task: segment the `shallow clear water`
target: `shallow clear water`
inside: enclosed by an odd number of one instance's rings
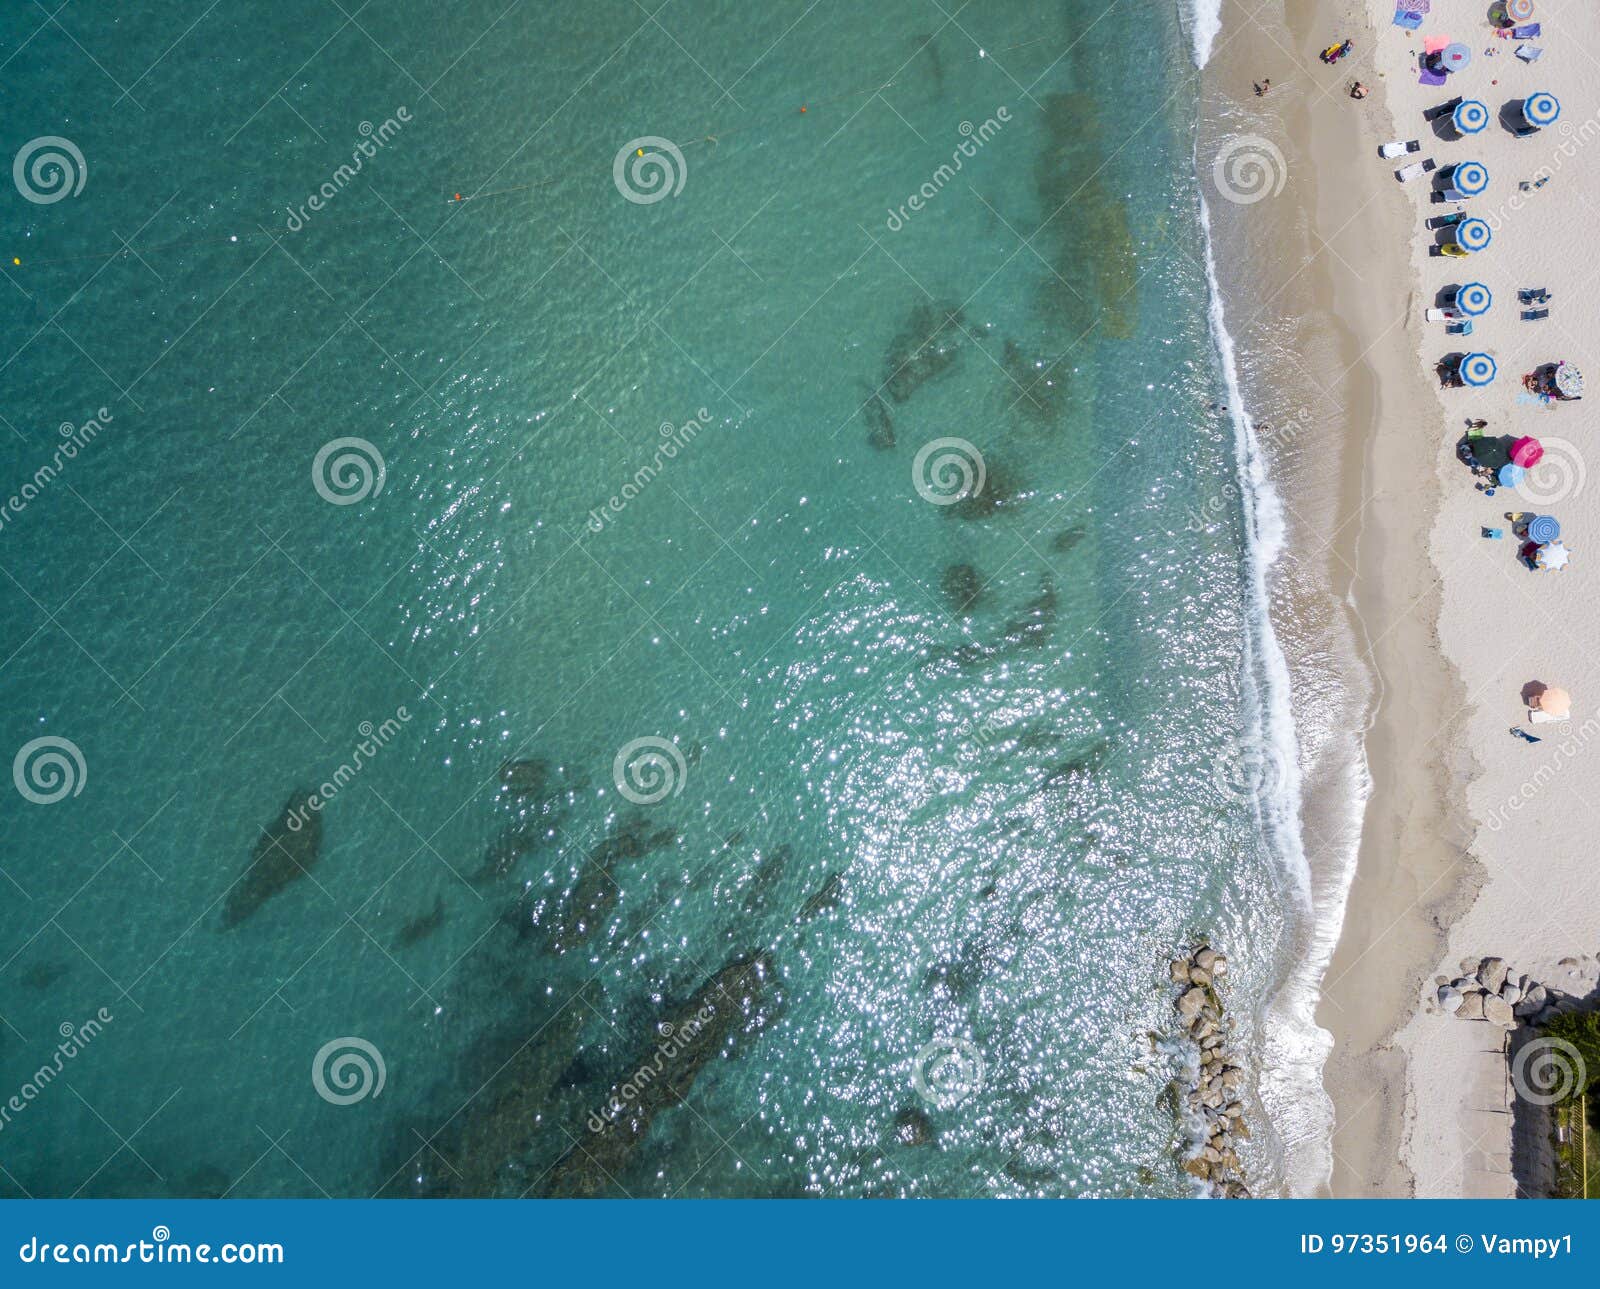
[[[1282,970],[1284,875],[1236,785],[1248,588],[1233,444],[1210,340],[1191,151],[1196,85],[1173,14],[1145,13],[1137,43],[1093,6],[990,5],[949,20],[921,5],[765,13],[730,4],[454,5],[217,7],[187,33],[76,4],[53,25],[17,10],[0,19],[15,137],[67,136],[87,160],[83,191],[55,203],[5,202],[9,291],[0,490],[13,495],[100,406],[111,420],[0,529],[2,748],[54,735],[82,751],[81,792],[49,805],[1,798],[0,1093],[33,1084],[63,1030],[104,1010],[112,1018],[0,1130],[0,1194],[538,1193],[612,1088],[661,1048],[660,1024],[734,956],[770,952],[769,1022],[710,1059],[603,1184],[610,1194],[1186,1194],[1148,1034],[1168,1023],[1167,954],[1204,931],[1236,958],[1232,1003],[1247,1034]],[[252,848],[292,794],[336,777],[312,866],[230,926]],[[985,491],[953,507],[928,502],[914,484],[919,449],[956,436],[982,454]],[[335,1038],[360,1037],[382,1055],[383,1091],[344,1106],[317,1093],[313,1060]],[[382,488],[341,506],[312,486],[318,450],[339,437],[364,439],[384,461]],[[680,147],[682,191],[647,205],[623,199],[612,160],[645,135]],[[618,788],[614,759],[638,738],[671,740],[669,796],[635,807]],[[549,763],[537,797],[505,791],[499,767],[529,757]],[[948,1050],[976,1086],[919,1092]],[[922,1110],[937,1144],[902,1144],[895,1116]],[[357,176],[334,174],[387,118]],[[1250,1164],[1265,1179],[1277,1168],[1266,1133]]]

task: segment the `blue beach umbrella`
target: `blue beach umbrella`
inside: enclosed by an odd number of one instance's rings
[[[1499,468],[1497,479],[1501,486],[1514,487],[1521,483],[1525,474],[1523,467],[1509,463]]]
[[[1524,117],[1530,125],[1541,128],[1551,125],[1560,117],[1560,104],[1553,94],[1545,92],[1537,92],[1523,100],[1522,111]]]
[[[1457,164],[1452,168],[1449,181],[1450,188],[1464,197],[1469,197],[1482,193],[1487,187],[1489,180],[1489,172],[1482,163],[1475,161],[1468,161]]]
[[[1560,534],[1560,523],[1552,516],[1540,515],[1534,517],[1529,523],[1527,529],[1527,539],[1541,546],[1559,539]]]
[[[1464,221],[1455,227],[1455,242],[1461,249],[1470,253],[1481,251],[1490,245],[1492,238],[1492,230],[1483,219],[1473,218]]]
[[[1497,373],[1497,364],[1489,354],[1475,351],[1464,356],[1458,368],[1461,378],[1467,385],[1477,387],[1486,386],[1494,380]]]
[[[1454,306],[1457,311],[1465,315],[1474,317],[1484,315],[1492,305],[1492,294],[1489,288],[1481,282],[1470,282],[1460,287],[1455,295]]]
[[[1459,72],[1470,64],[1472,56],[1470,47],[1460,42],[1455,42],[1448,45],[1436,55],[1440,67],[1446,72]]]
[[[1461,134],[1475,134],[1485,129],[1489,121],[1489,112],[1487,106],[1481,100],[1465,99],[1452,112],[1452,121],[1455,128]]]

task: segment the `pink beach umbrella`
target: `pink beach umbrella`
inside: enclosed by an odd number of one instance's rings
[[[1511,449],[1511,458],[1514,463],[1526,469],[1535,465],[1542,457],[1544,450],[1539,440],[1530,436],[1524,436],[1515,441]]]

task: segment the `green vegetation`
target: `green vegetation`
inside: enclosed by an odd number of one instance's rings
[[[1577,1051],[1581,1062],[1570,1098],[1552,1108],[1552,1123],[1556,1134],[1557,1194],[1563,1198],[1600,1198],[1600,1094],[1600,1013],[1574,1013],[1557,1016],[1541,1028],[1544,1036],[1571,1044]]]

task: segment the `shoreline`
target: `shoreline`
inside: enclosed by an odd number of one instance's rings
[[[1432,444],[1379,436],[1382,425],[1423,423],[1431,399],[1413,357],[1415,278],[1409,259],[1411,205],[1374,156],[1386,126],[1379,81],[1360,56],[1328,69],[1314,57],[1321,45],[1348,34],[1371,55],[1373,36],[1364,16],[1330,0],[1290,3],[1280,25],[1233,2],[1223,6],[1224,39],[1203,71],[1202,159],[1231,140],[1252,139],[1284,178],[1281,193],[1235,207],[1220,221],[1236,267],[1220,284],[1230,315],[1243,319],[1234,339],[1249,364],[1244,403],[1264,431],[1267,465],[1286,512],[1286,556],[1268,569],[1272,616],[1289,658],[1299,762],[1304,788],[1300,824],[1311,891],[1282,987],[1268,1009],[1261,1092],[1285,1146],[1285,1187],[1292,1194],[1404,1195],[1412,1190],[1402,1156],[1406,1068],[1391,1040],[1415,1010],[1416,987],[1439,955],[1438,902],[1456,897],[1447,880],[1458,854],[1446,840],[1451,771],[1419,737],[1418,711],[1458,709],[1458,681],[1439,662],[1433,570],[1393,559],[1393,550],[1425,548],[1438,496],[1413,484],[1434,478]],[[1312,1066],[1327,1110],[1309,1113],[1301,1066]],[[1358,103],[1343,88],[1358,74],[1375,92]],[[1262,74],[1274,82],[1264,99],[1250,89]]]

